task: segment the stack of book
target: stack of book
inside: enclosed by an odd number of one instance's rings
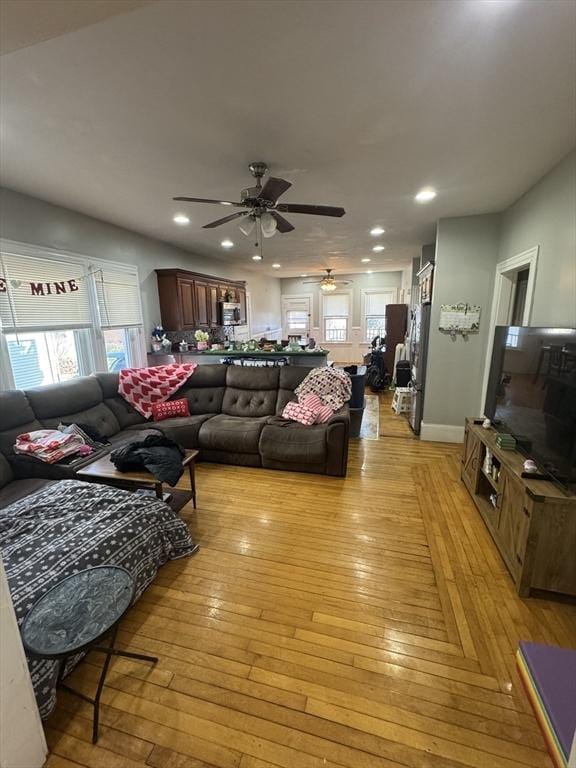
[[[568,649],[521,641],[516,656],[518,670],[527,694],[536,716],[555,766],[562,768],[573,765],[572,759],[576,759],[576,754],[571,754],[571,746],[573,742],[576,726],[576,650]]]
[[[499,433],[496,437],[496,445],[502,449],[507,450],[514,450],[516,446],[516,440],[512,435],[503,433]]]

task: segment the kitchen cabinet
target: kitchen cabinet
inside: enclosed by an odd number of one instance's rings
[[[246,322],[246,290],[244,281],[228,281],[214,276],[175,269],[156,269],[162,325],[166,331],[187,331],[202,328],[219,326],[220,320],[219,304],[223,301],[226,294],[230,295],[230,301],[238,301],[241,305],[242,322]]]

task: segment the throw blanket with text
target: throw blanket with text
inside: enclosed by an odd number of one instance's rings
[[[143,368],[132,368],[121,370],[119,374],[119,385],[118,392],[133,408],[146,418],[150,418],[152,414],[152,405],[165,401],[181,387],[193,373],[197,366],[196,362],[188,364],[176,364]]]

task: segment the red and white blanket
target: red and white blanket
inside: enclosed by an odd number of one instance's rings
[[[121,370],[119,374],[119,386],[118,391],[121,396],[145,418],[149,418],[152,414],[152,405],[165,401],[181,387],[193,373],[197,366],[196,362],[188,364],[176,364],[143,368],[132,368]]]
[[[84,442],[78,434],[66,433],[52,429],[43,429],[17,435],[14,451],[19,454],[29,454],[46,463],[53,464],[68,456],[78,453]]]

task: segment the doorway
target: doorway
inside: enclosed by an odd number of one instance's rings
[[[496,326],[501,325],[529,326],[530,322],[539,249],[539,245],[497,264],[495,283],[490,322],[481,400],[479,412],[483,414],[492,356],[494,335]]]

